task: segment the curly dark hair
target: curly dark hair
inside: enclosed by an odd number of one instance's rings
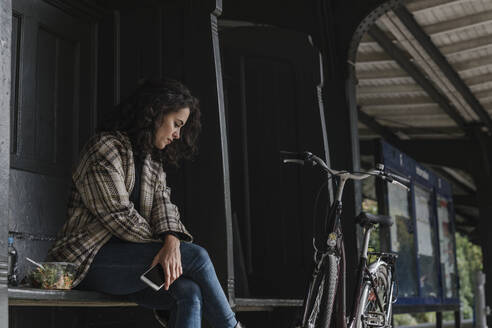
[[[172,79],[167,78],[160,80],[151,80],[144,83],[129,97],[114,108],[109,119],[104,121],[101,131],[118,131],[126,133],[129,137],[133,145],[135,154],[141,159],[150,154],[154,160],[158,160],[162,163],[177,166],[181,159],[191,159],[197,152],[197,138],[201,130],[199,100],[191,94],[187,87],[180,82]],[[187,107],[191,110],[188,120],[181,130],[181,137],[168,145],[161,151],[154,146],[154,136],[163,118],[167,113],[174,112]]]

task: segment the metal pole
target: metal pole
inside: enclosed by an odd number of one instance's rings
[[[460,310],[456,310],[458,311],[454,311],[455,324],[455,328],[460,328],[461,326],[461,314]]]
[[[485,287],[486,277],[484,273],[478,270],[475,274],[475,328],[487,328],[487,316],[490,312],[489,306],[486,306],[485,295]]]
[[[436,312],[436,328],[442,328],[443,326],[443,317],[442,312]]]

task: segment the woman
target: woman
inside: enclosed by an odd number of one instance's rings
[[[189,158],[196,152],[196,140],[201,128],[198,101],[185,86],[173,80],[146,83],[131,97],[117,108],[115,119],[109,122],[104,131],[91,138],[83,149],[78,165],[72,176],[73,185],[68,210],[68,218],[48,255],[51,260],[73,262],[78,266],[74,283],[77,289],[93,290],[115,295],[127,295],[128,299],[146,307],[170,310],[170,327],[200,327],[202,308],[205,318],[215,327],[242,327],[236,320],[216,276],[213,265],[205,249],[191,243],[192,237],[181,222],[177,207],[171,203],[163,165],[176,165],[180,159]],[[155,264],[163,266],[166,279],[164,287],[156,292],[140,280],[140,275]]]

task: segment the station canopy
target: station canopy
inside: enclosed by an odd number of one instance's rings
[[[465,139],[472,129],[489,134],[492,130],[492,0],[421,0],[405,2],[379,18],[359,44],[355,65],[358,85],[356,89],[359,112],[359,135],[362,140],[380,136],[378,129],[401,140],[412,139]],[[437,173],[452,181],[456,214],[457,229],[477,239],[475,228],[478,221],[478,212],[475,200],[476,188],[472,178],[467,172],[452,167],[434,166]]]

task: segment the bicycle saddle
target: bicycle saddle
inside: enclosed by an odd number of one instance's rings
[[[355,219],[356,223],[357,223],[363,226],[370,224],[379,224],[382,226],[390,227],[393,223],[391,216],[383,215],[378,215],[372,214],[365,212],[361,212]]]

